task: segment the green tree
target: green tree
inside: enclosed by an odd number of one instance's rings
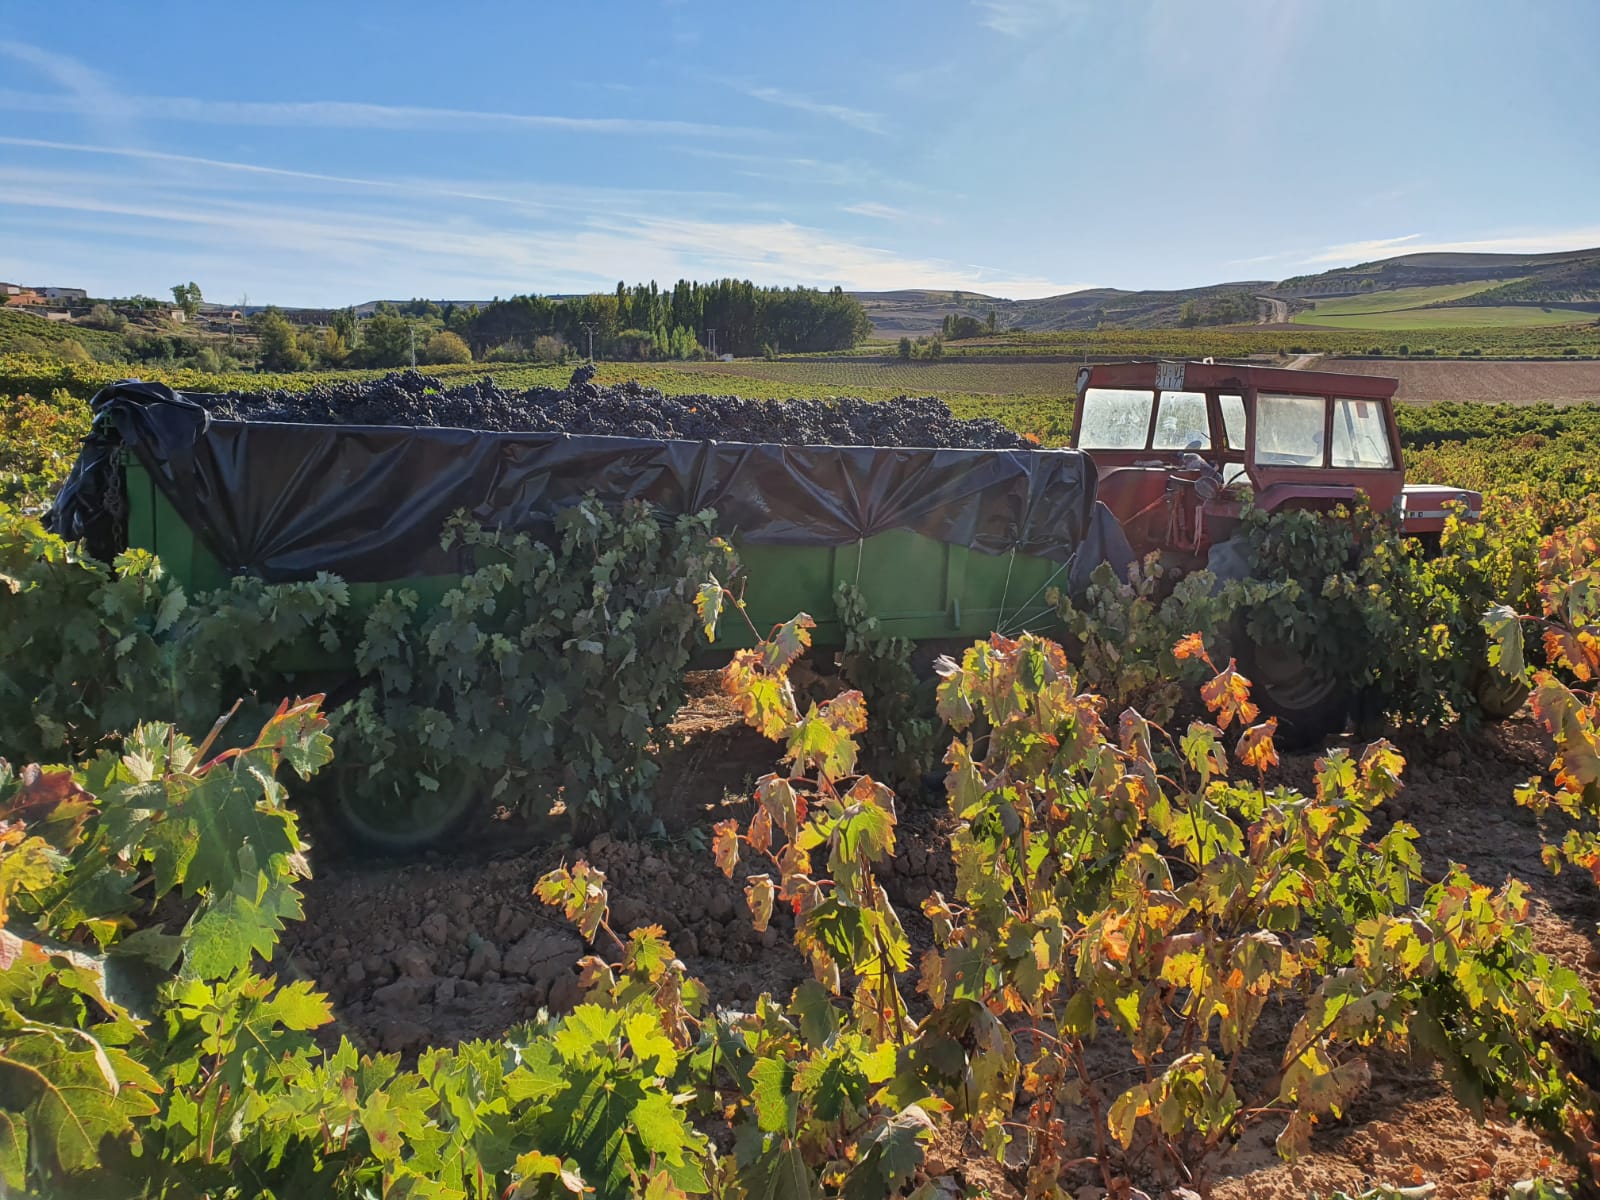
[[[987,334],[992,335],[996,333],[997,329],[997,311],[992,307],[988,312],[985,323],[985,330]]]
[[[176,304],[185,314],[189,318],[196,316],[203,301],[201,290],[196,282],[191,281],[186,284],[174,285],[171,290]]]
[[[362,331],[362,348],[356,356],[363,365],[373,367],[396,367],[410,365],[414,338],[413,323],[390,307],[387,312],[382,308],[363,324]]]
[[[258,339],[261,368],[270,371],[298,371],[309,367],[309,358],[299,346],[295,329],[277,308],[270,307],[251,317]]]
[[[359,339],[359,326],[353,309],[348,307],[338,311],[334,315],[331,327],[348,351],[355,349]]]
[[[1193,299],[1184,302],[1180,310],[1179,326],[1184,327],[1194,327],[1200,323],[1200,311],[1197,302]]]
[[[903,336],[899,339],[898,348],[898,355],[901,360],[910,360],[913,356],[913,343],[909,336]]]

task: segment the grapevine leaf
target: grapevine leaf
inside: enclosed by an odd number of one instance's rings
[[[825,987],[815,979],[807,979],[794,990],[792,1001],[792,1009],[799,1022],[801,1034],[807,1044],[813,1047],[822,1047],[831,1042],[839,1027],[838,1014]]]
[[[920,1106],[912,1105],[870,1130],[859,1142],[861,1158],[846,1178],[841,1195],[847,1200],[875,1200],[895,1193],[899,1187],[922,1163],[926,1144],[932,1140],[934,1133],[932,1121]]]
[[[0,1183],[19,1194],[23,1193],[26,1183],[28,1155],[28,1132],[26,1122],[17,1114],[0,1108]]]
[[[634,1105],[629,1117],[645,1151],[672,1167],[682,1167],[686,1161],[686,1155],[696,1144],[696,1138],[681,1109],[674,1105],[671,1097],[663,1091],[655,1090],[648,1093]]]
[[[756,1111],[758,1126],[764,1133],[794,1132],[799,1097],[791,1091],[794,1074],[793,1069],[788,1062],[773,1058],[759,1058],[751,1068],[751,1093]]]
[[[845,734],[859,733],[867,729],[867,713],[864,695],[858,690],[848,690],[832,698],[820,707],[820,715],[834,728]]]
[[[647,1181],[643,1194],[643,1200],[686,1200],[688,1193],[679,1187],[669,1172],[661,1171],[651,1176]]]
[[[738,1182],[741,1194],[751,1200],[822,1200],[824,1193],[808,1165],[800,1148],[795,1145],[762,1154],[739,1173]]]
[[[754,928],[759,932],[766,932],[772,913],[776,890],[770,876],[763,874],[750,877],[746,884],[745,895],[753,917]]]
[[[270,961],[286,920],[300,920],[303,916],[299,893],[279,877],[262,870],[252,879],[241,879],[226,892],[206,897],[186,925],[182,973],[189,978],[221,979],[247,967],[255,955]]]
[[[1237,671],[1235,661],[1230,659],[1227,667],[1201,687],[1201,697],[1212,713],[1216,715],[1218,724],[1224,731],[1236,717],[1243,725],[1256,721],[1259,710],[1249,699],[1250,681]]]
[[[40,838],[30,836],[13,848],[7,848],[0,842],[0,925],[8,920],[10,902],[18,893],[41,890],[55,880],[61,868],[61,856]]]
[[[1488,637],[1488,663],[1505,675],[1521,679],[1526,673],[1522,630],[1519,614],[1509,605],[1497,605],[1489,608],[1483,616],[1482,625]]]
[[[695,606],[708,642],[715,642],[716,629],[722,610],[725,594],[725,589],[713,574],[698,589],[695,596]]]
[[[1265,721],[1248,727],[1241,735],[1235,753],[1241,765],[1262,772],[1279,764],[1279,758],[1273,741],[1277,726],[1276,717],[1268,717]]]
[[[731,878],[739,859],[739,840],[738,823],[735,819],[729,818],[716,824],[713,829],[712,847],[715,861],[725,876]]]
[[[29,1154],[50,1179],[90,1169],[99,1162],[101,1138],[132,1133],[132,1118],[153,1114],[158,1108],[143,1086],[123,1086],[104,1047],[87,1031],[59,1026],[27,1024],[0,1044],[0,1076],[13,1100],[7,1105],[13,1113],[20,1111],[26,1118]],[[19,1146],[22,1141],[13,1135],[10,1145]]]
[[[811,1107],[813,1114],[824,1121],[837,1121],[845,1114],[859,1108],[866,1098],[866,1081],[858,1054],[859,1046],[841,1041],[823,1053],[815,1054],[800,1067],[795,1077],[794,1088]]]
[[[1173,648],[1173,655],[1178,660],[1198,659],[1210,665],[1211,661],[1205,648],[1202,635],[1198,632],[1191,632],[1182,638]]]
[[[507,1200],[531,1200],[540,1193],[542,1181],[547,1179],[570,1194],[580,1196],[589,1191],[580,1175],[569,1161],[565,1162],[557,1156],[537,1151],[530,1151],[517,1158],[513,1170],[522,1180],[508,1195]]]
[[[1131,1146],[1134,1136],[1138,1117],[1148,1112],[1150,1107],[1147,1085],[1140,1084],[1126,1090],[1113,1101],[1108,1111],[1107,1120],[1109,1132],[1125,1150]]]
[[[811,644],[811,630],[815,628],[815,622],[807,613],[800,613],[775,629],[760,649],[760,662],[763,669],[770,673],[780,672],[792,664]]]

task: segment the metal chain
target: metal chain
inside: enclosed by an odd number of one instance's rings
[[[124,465],[126,454],[126,448],[119,444],[113,447],[108,457],[109,474],[102,510],[110,517],[115,546],[127,547],[127,528],[128,506],[125,488]]]

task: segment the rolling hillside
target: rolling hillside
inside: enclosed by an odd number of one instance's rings
[[[1253,323],[1267,308],[1256,296],[1273,286],[1270,281],[1244,281],[1176,291],[1131,291],[1107,288],[1090,289],[1034,300],[1007,300],[970,292],[918,290],[852,293],[863,303],[879,337],[919,336],[938,332],[944,316],[951,312],[983,319],[992,308],[996,312],[998,329],[1042,332],[1101,328],[1175,328],[1184,320],[1186,304],[1194,303],[1197,324]]]
[[[1170,328],[1186,324],[1213,326],[1282,320],[1288,314],[1295,323],[1338,329],[1419,329],[1580,323],[1600,319],[1600,248],[1539,255],[1447,253],[1412,254],[1278,281],[1243,281],[1177,291],[1132,291],[1101,287],[1034,300],[1012,301],[971,292],[918,290],[856,293],[872,319],[877,336],[891,338],[936,334],[946,313],[983,317],[993,308],[999,328],[1039,332],[1084,330]]]

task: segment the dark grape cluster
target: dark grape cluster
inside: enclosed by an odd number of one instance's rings
[[[320,382],[308,390],[195,396],[219,419],[315,424],[445,427],[498,431],[560,432],[669,440],[679,439],[799,445],[846,445],[1026,449],[1033,444],[993,419],[958,420],[940,399],[907,397],[885,403],[850,399],[768,401],[709,395],[667,395],[632,381],[611,387],[594,383],[592,366],[579,367],[565,388],[538,387],[522,391],[504,389],[489,378],[454,386],[414,371],[396,372],[374,381]]]

